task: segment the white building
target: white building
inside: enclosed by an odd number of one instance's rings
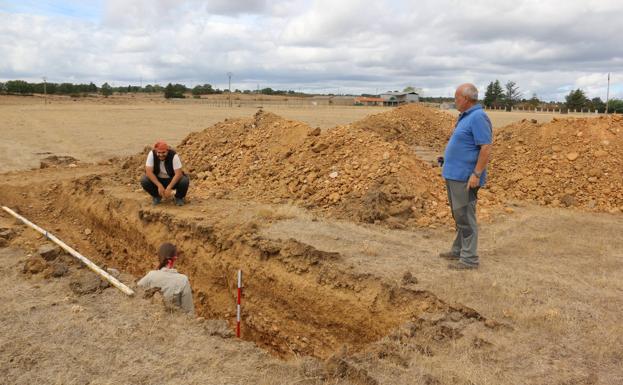
[[[388,106],[396,106],[409,103],[414,103],[419,102],[419,94],[416,92],[387,92],[380,95],[383,100],[383,105]]]

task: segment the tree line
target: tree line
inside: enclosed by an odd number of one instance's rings
[[[106,82],[100,88],[92,82],[88,84],[59,83],[47,82],[32,83],[21,80],[10,80],[4,83],[0,82],[0,94],[27,95],[39,94],[66,95],[77,97],[92,94],[100,94],[106,97],[115,93],[119,94],[128,93],[163,93],[165,98],[185,98],[188,93],[195,97],[199,97],[203,95],[229,93],[228,89],[221,90],[208,83],[190,88],[182,84],[175,84],[169,83],[164,87],[157,84],[153,85],[149,84],[141,87],[133,85],[113,87]],[[246,90],[242,91],[238,89],[232,92],[249,94],[252,93],[258,93],[266,95],[293,95],[298,94],[292,90],[274,90],[271,88],[265,88],[256,91]]]
[[[604,113],[606,109],[606,104],[601,98],[597,97],[590,99],[586,96],[585,92],[581,89],[571,90],[565,98],[565,103],[545,102],[541,100],[534,93],[530,99],[523,98],[518,86],[514,81],[508,81],[503,88],[498,79],[489,83],[482,101],[485,106],[491,108],[502,108],[509,111],[514,107],[519,105],[524,108],[531,109],[542,108],[543,104],[550,105],[556,105],[562,112],[575,111],[587,111]],[[617,99],[611,99],[608,104],[608,112],[623,113],[623,100]]]

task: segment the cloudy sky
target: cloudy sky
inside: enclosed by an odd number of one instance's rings
[[[329,93],[373,93],[413,86],[422,88],[424,96],[451,96],[456,85],[472,81],[482,89],[492,80],[515,81],[526,98],[535,93],[544,100],[561,100],[572,89],[581,88],[591,97],[606,98],[607,73],[611,72],[611,97],[623,98],[623,0],[522,0],[472,1],[446,0],[273,0],[58,0],[0,0],[0,80],[19,79],[38,81],[45,75],[52,82],[108,82],[115,85],[179,82],[191,86],[208,83],[220,88],[227,88],[227,72],[233,72],[232,88],[253,89],[267,87]]]

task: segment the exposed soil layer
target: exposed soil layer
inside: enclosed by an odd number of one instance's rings
[[[280,356],[305,355],[327,358],[344,345],[355,351],[381,339],[406,322],[411,322],[417,330],[425,328],[443,340],[448,332],[437,324],[451,313],[468,323],[485,321],[477,312],[459,305],[450,306],[429,292],[420,290],[413,284],[418,280],[406,278],[400,283],[384,280],[368,274],[357,274],[342,262],[339,254],[320,250],[292,239],[278,240],[265,238],[259,235],[256,213],[260,206],[247,204],[239,215],[222,217],[222,211],[232,212],[230,205],[241,204],[216,199],[194,200],[192,205],[173,211],[168,206],[158,207],[147,206],[143,195],[122,186],[112,187],[115,175],[99,172],[63,182],[28,185],[28,193],[18,194],[6,189],[0,190],[3,202],[18,208],[27,216],[56,232],[60,232],[99,263],[140,276],[154,266],[155,247],[164,240],[174,241],[183,252],[180,268],[192,282],[198,314],[209,319],[225,319],[233,323],[235,315],[235,277],[237,268],[244,271],[243,337]],[[24,202],[39,202],[24,208]],[[455,339],[461,332],[457,330],[451,333]]]

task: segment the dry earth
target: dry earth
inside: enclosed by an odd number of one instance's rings
[[[518,201],[506,201],[506,211],[495,211],[481,229],[481,269],[474,272],[449,272],[435,254],[446,249],[454,233],[448,224],[441,220],[436,227],[390,230],[386,225],[339,219],[316,207],[302,208],[295,200],[275,203],[246,197],[202,194],[194,183],[190,203],[180,209],[168,203],[154,208],[135,182],[138,170],[119,160],[109,164],[65,166],[4,173],[0,201],[53,232],[99,264],[121,270],[121,279],[130,285],[153,266],[155,248],[165,239],[177,243],[185,253],[178,268],[190,277],[200,320],[193,320],[163,307],[158,298],[144,299],[142,292],[132,298],[93,282],[93,274],[64,255],[47,262],[36,254],[46,239],[2,214],[0,259],[3,312],[0,318],[0,379],[9,384],[49,383],[54,384],[162,383],[289,384],[615,384],[623,383],[623,327],[618,316],[623,305],[622,214],[594,213],[574,209],[546,208]],[[234,319],[235,270],[245,270],[243,342],[230,337]],[[51,129],[49,134],[67,145],[61,155],[79,156],[81,137],[71,142]],[[151,131],[145,126],[127,146],[139,153]],[[35,149],[40,139],[25,132],[15,143]],[[56,111],[69,127],[79,118]],[[46,127],[46,113],[40,113],[41,127]],[[143,110],[145,120],[155,110]]]
[[[125,99],[108,104],[61,99],[45,106],[40,98],[0,96],[0,135],[3,139],[0,143],[0,151],[4,154],[0,172],[18,169],[38,168],[40,160],[51,155],[70,155],[81,161],[92,162],[116,156],[132,155],[159,139],[163,139],[177,144],[189,133],[227,119],[252,116],[258,107],[214,107],[210,105],[198,104],[194,100],[168,102]],[[303,121],[314,127],[328,128],[338,124],[345,124],[360,119],[369,114],[386,110],[381,107],[371,107],[285,106],[275,105],[263,107],[287,118]],[[258,101],[258,106],[264,105]]]

